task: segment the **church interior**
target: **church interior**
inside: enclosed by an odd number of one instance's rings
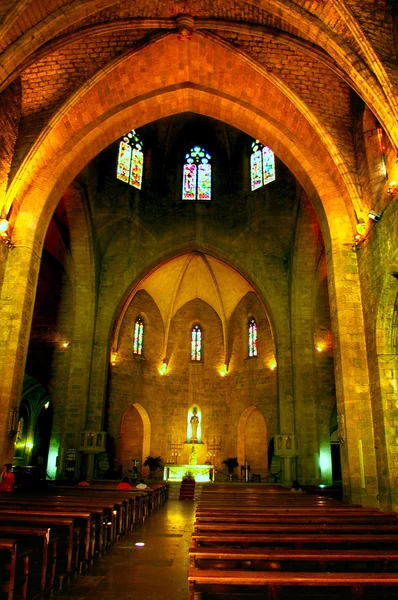
[[[22,468],[41,467],[50,479],[86,478],[90,481],[128,474],[135,464],[144,473],[146,457],[158,457],[178,479],[179,465],[224,482],[228,459],[236,457],[236,472],[264,482],[277,480],[288,487],[295,478],[307,486],[341,485],[344,501],[388,511],[398,509],[398,5],[392,0],[139,0],[5,0],[0,7],[0,259],[1,327],[0,446],[2,461]]]

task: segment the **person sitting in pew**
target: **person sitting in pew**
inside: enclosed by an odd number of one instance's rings
[[[292,486],[290,490],[290,491],[294,493],[304,493],[297,479],[292,482]]]
[[[90,483],[83,478],[83,479],[80,480],[77,485],[79,487],[89,487],[90,485]]]
[[[136,489],[143,490],[148,490],[152,489],[151,487],[147,485],[143,479],[142,478],[136,486]]]
[[[124,476],[121,482],[119,482],[116,488],[118,490],[131,490],[132,488],[131,484],[130,484],[127,476]]]
[[[12,466],[11,462],[3,465],[2,470],[2,476],[0,488],[0,492],[12,492],[14,487],[15,479],[14,475],[11,470]]]

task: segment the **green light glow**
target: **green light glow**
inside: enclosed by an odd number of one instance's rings
[[[58,454],[58,447],[56,448],[50,448],[48,456],[47,471],[49,477],[54,478],[56,477],[57,469],[57,465],[56,465]]]

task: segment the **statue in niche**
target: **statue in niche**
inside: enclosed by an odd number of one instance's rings
[[[190,420],[191,428],[191,443],[196,443],[198,442],[197,435],[197,430],[199,422],[199,419],[197,415],[197,409],[195,406],[193,409],[193,414]]]
[[[196,465],[197,463],[197,457],[196,450],[194,445],[193,444],[189,454],[189,464],[192,465]]]

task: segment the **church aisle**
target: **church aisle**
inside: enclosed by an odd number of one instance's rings
[[[188,552],[193,525],[195,504],[191,502],[171,499],[147,520],[145,524],[125,537],[104,557],[96,562],[88,571],[66,586],[62,592],[57,593],[55,597],[64,600],[112,600],[116,597],[120,600],[140,599],[141,600],[187,600],[187,584]],[[145,547],[134,546],[138,542],[145,542]]]

